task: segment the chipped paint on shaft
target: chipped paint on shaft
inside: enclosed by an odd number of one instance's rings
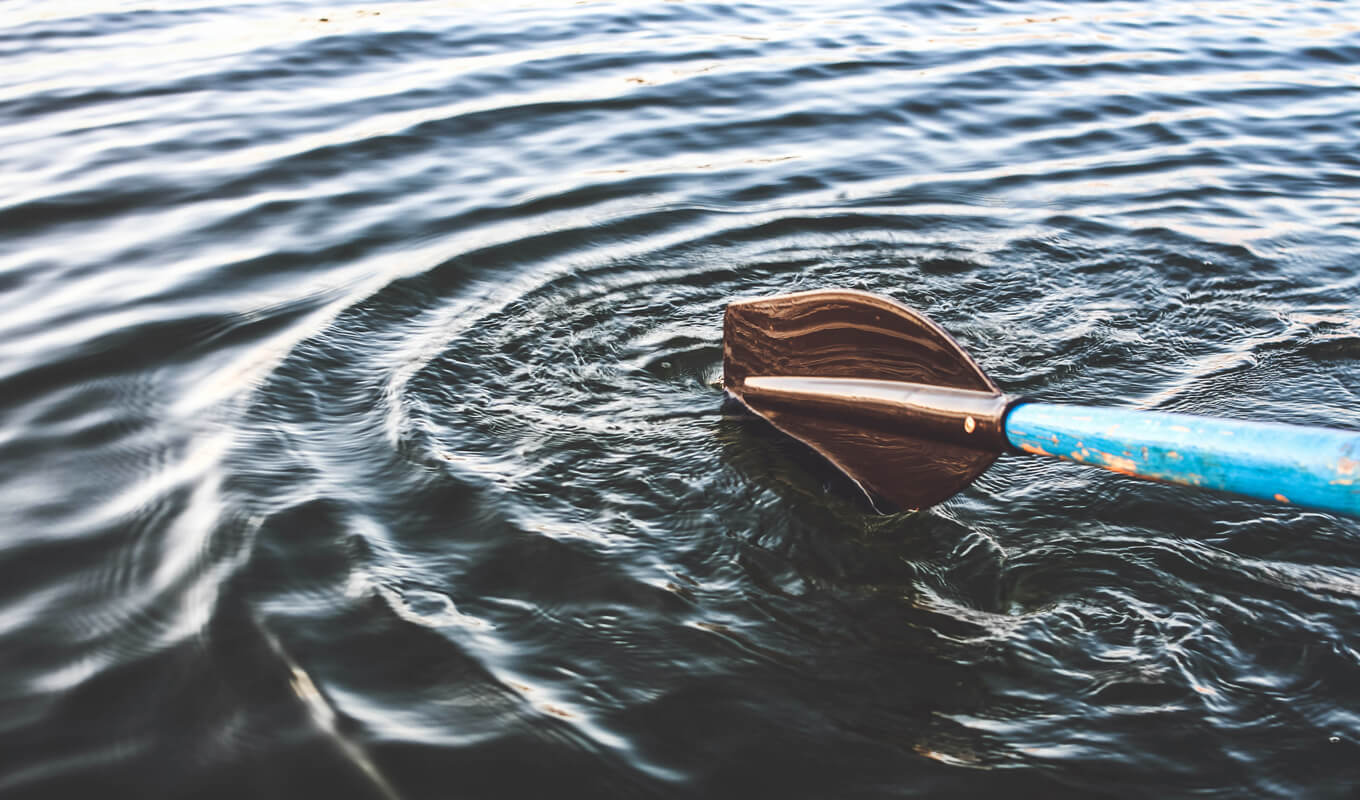
[[[1139,476],[1138,464],[1132,459],[1113,455],[1106,453],[1099,453],[1101,460],[1101,464],[1110,470],[1134,476]]]
[[[1335,471],[1338,477],[1331,481],[1331,485],[1344,486],[1352,486],[1356,483],[1354,476],[1360,466],[1360,460],[1354,459],[1343,456],[1338,459]]]
[[[1360,516],[1360,432],[1207,418],[1188,415],[1106,408],[1058,406],[1040,403],[1023,403],[1013,408],[1006,420],[1006,438],[1018,450],[1039,455],[1054,456],[1140,478],[1227,491],[1276,502]]]

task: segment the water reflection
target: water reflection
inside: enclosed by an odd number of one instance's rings
[[[140,796],[542,796],[835,796],[1236,792],[1348,797],[1359,728],[1351,647],[1358,534],[1353,522],[1004,458],[956,501],[924,514],[878,517],[796,450],[720,408],[718,326],[727,299],[834,285],[879,291],[923,309],[957,335],[1000,385],[1040,397],[1360,427],[1355,339],[1355,24],[1335,5],[1069,5],[1016,10],[987,5],[529,3],[490,12],[398,1],[303,8],[182,3],[164,10],[85,0],[74,4],[10,3],[0,29],[0,165],[8,190],[0,206],[0,521],[8,535],[0,552],[0,791],[22,797],[118,790]]]

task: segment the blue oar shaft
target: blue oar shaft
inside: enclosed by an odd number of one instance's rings
[[[1137,477],[1217,490],[1360,517],[1360,432],[1268,423],[1245,422],[1172,413],[1026,402],[1015,406],[1005,418],[1005,436],[1012,446],[1025,452],[1094,465]]]

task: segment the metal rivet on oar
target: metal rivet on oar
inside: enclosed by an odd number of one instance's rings
[[[745,407],[825,457],[868,493],[907,510],[939,503],[966,487],[1004,451],[1052,456],[1147,479],[1232,492],[1266,500],[1360,516],[1360,432],[1210,418],[1183,414],[1037,403],[1003,394],[945,329],[897,301],[854,290],[823,290],[730,302],[724,318],[724,388]]]

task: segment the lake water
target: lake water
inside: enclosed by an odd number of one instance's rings
[[[833,3],[521,2],[494,11],[473,3],[7,0],[0,19],[0,796],[456,798],[1351,797],[1360,774],[1360,521],[1138,481],[1069,464],[1007,456],[960,497],[924,513],[876,516],[799,450],[721,404],[721,312],[728,298],[834,286],[878,291],[922,310],[954,332],[1005,390],[1044,399],[1360,428],[1360,4],[1328,2]]]

